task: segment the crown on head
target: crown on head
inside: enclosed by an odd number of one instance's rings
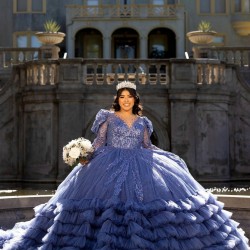
[[[119,82],[121,83],[117,84],[116,88],[117,92],[119,89],[126,88],[131,88],[135,90],[136,90],[136,85],[134,83],[127,81],[122,81],[124,82]]]

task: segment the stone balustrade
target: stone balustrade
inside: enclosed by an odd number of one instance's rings
[[[178,82],[190,82],[193,84],[201,85],[212,84],[225,84],[225,65],[218,60],[212,59],[170,59],[158,60],[154,59],[140,60],[103,59],[60,59],[58,60],[40,60],[25,62],[20,69],[23,71],[21,82],[24,85],[52,85],[59,84],[70,81],[78,82],[79,84],[90,85],[112,85],[125,80],[134,82],[138,85],[164,85],[167,87]]]
[[[250,47],[202,47],[198,48],[200,56],[202,57],[218,59],[218,60],[226,62],[226,63],[239,65],[241,67],[250,67]]]
[[[179,5],[164,5],[132,4],[128,5],[102,5],[101,7],[97,5],[96,6],[70,5],[66,7],[69,14],[69,20],[76,18],[90,18],[88,17],[97,18],[104,18],[124,17],[149,18],[159,17],[170,18],[177,18],[177,6],[179,7]]]
[[[32,61],[40,59],[43,57],[46,58],[50,57],[50,55],[52,52],[52,47],[41,47],[39,48],[0,48],[0,70],[8,69],[12,67],[14,65],[29,61]]]

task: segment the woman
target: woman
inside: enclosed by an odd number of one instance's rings
[[[248,249],[248,241],[241,230],[237,228],[238,223],[230,219],[231,214],[223,209],[223,204],[217,201],[213,195],[205,191],[191,176],[183,160],[172,153],[164,151],[151,144],[150,137],[153,130],[151,122],[145,117],[140,115],[141,111],[140,103],[135,84],[128,82],[123,82],[117,85],[117,96],[113,105],[113,111],[99,110],[93,125],[92,130],[97,136],[93,143],[95,151],[89,162],[85,162],[84,168],[79,164],[61,184],[52,199],[46,204],[35,208],[36,215],[34,219],[28,222],[17,224],[14,229],[6,232],[0,231],[0,241],[4,249],[89,249],[121,249],[168,250],[181,249],[185,250],[206,249],[239,249],[244,250]]]

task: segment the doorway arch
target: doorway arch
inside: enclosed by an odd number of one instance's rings
[[[148,36],[148,58],[176,58],[176,36],[174,32],[170,29],[166,28],[156,28],[151,31]]]
[[[139,58],[139,36],[138,32],[133,29],[129,28],[120,28],[113,32],[112,37],[112,56],[113,58],[126,59],[130,59]]]
[[[96,29],[91,28],[87,28],[81,30],[76,33],[75,40],[75,57],[92,58],[103,58],[103,37],[101,33],[101,32]]]

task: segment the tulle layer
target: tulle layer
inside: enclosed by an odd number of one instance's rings
[[[46,250],[65,249],[103,249],[139,249],[156,250],[167,249],[171,250],[178,249],[190,249],[194,250],[199,249],[221,250],[230,249],[239,249],[244,250],[248,249],[247,244],[247,240],[241,230],[237,229],[238,223],[230,219],[231,213],[223,210],[223,204],[215,199],[210,193],[203,192],[175,202],[158,199],[147,203],[130,202],[124,203],[108,200],[104,201],[99,199],[63,200],[60,203],[47,205],[41,205],[35,208],[36,216],[32,221],[17,224],[14,229],[5,232],[0,230],[0,242],[5,243],[4,249],[14,249],[18,250],[37,249]]]

